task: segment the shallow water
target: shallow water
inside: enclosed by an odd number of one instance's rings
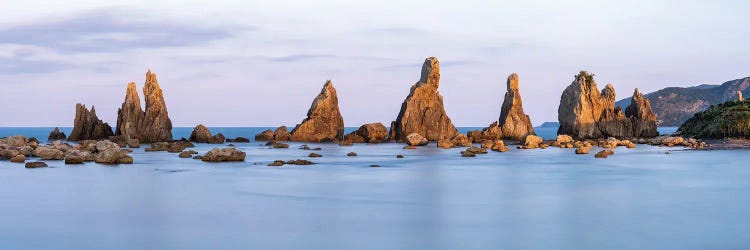
[[[571,149],[520,150],[461,158],[458,149],[442,150],[432,145],[414,150],[403,150],[399,144],[358,145],[345,147],[329,144],[307,144],[313,147],[322,147],[322,158],[311,159],[319,164],[312,166],[266,167],[267,163],[279,159],[307,159],[308,151],[296,149],[301,143],[292,143],[291,149],[269,149],[254,143],[234,143],[248,154],[247,162],[209,164],[164,152],[146,153],[141,148],[134,151],[135,164],[115,167],[93,164],[68,166],[51,160],[47,169],[26,169],[21,165],[0,161],[0,249],[611,249],[750,249],[750,195],[750,170],[745,162],[749,151],[702,151],[671,149],[640,145],[635,149],[618,148],[609,159],[594,159],[593,155],[574,155]],[[250,136],[262,128],[216,128],[229,137]],[[202,153],[216,145],[198,144],[196,149]],[[175,129],[175,137],[187,136],[179,129]],[[349,151],[358,152],[358,157],[345,157]],[[31,136],[27,128],[15,130]],[[405,159],[395,159],[396,153],[405,155]],[[0,129],[2,137],[11,129]],[[52,129],[45,128],[41,137]]]

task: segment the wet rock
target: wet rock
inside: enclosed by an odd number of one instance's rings
[[[277,143],[275,142],[271,144],[272,148],[280,149],[282,148],[286,149],[284,148],[289,148],[289,144],[281,143]]]
[[[474,154],[486,154],[489,152],[485,149],[480,148],[473,146],[470,147],[466,149],[467,152],[470,152]]]
[[[233,139],[226,139],[226,142],[230,143],[234,142],[235,143],[248,143],[251,141],[247,138],[241,137],[237,137]]]
[[[504,143],[502,140],[494,140],[491,150],[498,152],[506,152],[510,150]]]
[[[271,163],[267,164],[267,166],[281,166],[285,165],[286,162],[281,160],[277,160]]]
[[[589,154],[590,148],[592,147],[578,147],[577,149],[576,147],[575,154]]]
[[[126,151],[123,151],[118,148],[109,148],[99,152],[95,156],[94,160],[96,163],[107,164],[132,164],[133,162],[132,157],[128,156]]]
[[[273,131],[269,129],[255,135],[255,141],[274,141],[274,131]]]
[[[130,138],[132,139],[128,139],[126,145],[130,148],[138,148],[140,147],[140,143],[138,139],[134,139]]]
[[[636,89],[631,103],[623,114],[622,109],[614,104],[616,96],[613,86],[609,83],[600,93],[592,74],[581,71],[570,85],[563,92],[558,110],[558,119],[560,123],[558,134],[566,134],[578,139],[601,138],[611,137],[622,138],[644,137],[648,138],[657,136],[656,125],[656,118],[651,109],[650,102]]]
[[[338,141],[342,139],[344,134],[344,122],[339,109],[336,91],[331,81],[327,81],[324,85],[319,95],[314,100],[307,114],[307,118],[294,128],[291,133],[291,141],[297,141],[320,142],[327,142]]]
[[[201,160],[205,162],[217,162],[240,161],[245,161],[246,153],[239,150],[235,148],[224,148],[222,149],[218,148],[214,148],[205,154],[204,154]]]
[[[223,144],[225,141],[226,140],[224,135],[220,133],[211,137],[211,138],[209,141],[210,144]]]
[[[395,158],[404,158],[404,156],[400,154],[395,156],[397,157]]]
[[[84,159],[82,157],[74,155],[66,155],[64,161],[65,164],[67,165],[82,164],[84,163]]]
[[[543,140],[541,137],[533,135],[529,135],[525,137],[522,142],[523,147],[521,148],[526,149],[532,149],[540,147],[543,142]]]
[[[61,132],[57,126],[49,135],[48,137],[48,141],[65,140],[66,140],[67,137],[66,137],[65,133]]]
[[[210,132],[208,128],[201,124],[198,124],[194,129],[191,134],[189,138],[189,141],[193,142],[202,143],[208,143],[213,140],[212,139],[212,135]]]
[[[468,147],[472,145],[472,141],[466,135],[462,134],[457,134],[456,136],[451,139],[451,144],[452,142],[453,146],[460,147]]]
[[[184,152],[179,153],[178,157],[181,158],[192,158],[192,156],[191,152],[186,151],[182,151]]]
[[[10,162],[17,163],[24,163],[26,159],[27,158],[23,155],[20,154],[15,156],[11,158],[10,157]]]
[[[95,108],[92,106],[91,110],[89,110],[82,104],[78,103],[76,106],[76,113],[74,121],[74,126],[68,139],[68,141],[94,140],[105,139],[113,135],[112,128],[106,123],[101,120],[97,117]]]
[[[67,152],[66,152],[65,156],[65,160],[66,164],[78,164],[74,162],[76,162],[80,159],[81,162],[91,162],[95,160],[94,154],[91,152],[74,149]],[[72,163],[67,163],[70,162]]]
[[[438,140],[437,145],[438,148],[449,149],[453,147],[454,146],[451,140],[445,139],[440,139],[442,140]]]
[[[197,155],[193,157],[193,159],[198,160],[202,160],[203,156],[199,155]]]
[[[273,132],[273,136],[275,141],[290,141],[291,139],[291,135],[288,131],[286,126],[280,126]]]
[[[403,142],[407,141],[410,134],[415,133],[419,134],[430,141],[434,141],[453,138],[458,132],[445,111],[443,103],[443,98],[438,91],[440,76],[440,69],[438,59],[434,57],[428,57],[423,64],[420,80],[412,86],[409,94],[404,101],[396,120],[392,122],[389,134],[389,140]]]
[[[44,162],[29,162],[25,164],[25,168],[39,168],[48,167],[48,165]]]
[[[615,153],[611,150],[603,150],[601,151],[600,151],[595,154],[595,158],[606,158],[610,155],[612,155]]]
[[[307,156],[313,158],[322,157],[322,155],[317,153],[311,153]]]
[[[357,153],[355,152],[349,152],[347,155],[347,156],[352,157],[357,156]]]
[[[461,157],[475,157],[476,155],[475,153],[468,151],[461,151]]]
[[[413,146],[423,146],[428,144],[428,139],[417,133],[411,133],[406,137],[406,141],[408,145]]]
[[[378,165],[370,165],[369,167],[374,168],[378,168],[382,166]]]

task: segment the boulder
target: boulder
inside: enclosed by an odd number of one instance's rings
[[[66,164],[72,164],[67,162],[76,162],[80,159],[81,162],[90,162],[95,160],[94,154],[88,151],[83,151],[75,149],[66,152],[65,157]]]
[[[20,154],[15,156],[11,158],[10,157],[10,162],[17,163],[24,163],[26,159],[26,157],[24,155]]]
[[[543,140],[541,137],[533,135],[528,135],[523,139],[522,144],[524,149],[532,149],[540,147],[543,142]]]
[[[42,146],[44,147],[39,147],[34,150],[33,155],[42,159],[43,160],[63,160],[65,156],[64,152],[51,146]]]
[[[211,133],[208,128],[201,124],[200,124],[195,127],[190,136],[188,140],[192,142],[203,143],[208,143],[212,141],[212,137]]]
[[[365,141],[365,139],[361,136],[355,133],[357,131],[353,132],[344,136],[344,141],[347,141],[353,143],[364,143]]]
[[[126,151],[121,150],[118,148],[108,148],[102,151],[101,151],[95,155],[94,160],[96,163],[107,164],[132,164],[133,160],[132,157],[128,156]]]
[[[76,164],[82,164],[84,163],[84,159],[82,157],[74,155],[66,155],[64,161],[64,163],[69,165]]]
[[[406,137],[406,141],[408,145],[413,146],[423,146],[429,144],[428,139],[417,133],[411,133]]]
[[[208,143],[215,144],[222,144],[224,143],[226,139],[224,135],[220,133],[211,137],[211,138]]]
[[[556,142],[562,144],[569,143],[573,143],[574,141],[574,140],[571,136],[562,134],[564,135],[558,135],[556,139]]]
[[[362,138],[363,142],[372,143],[381,143],[386,141],[388,134],[388,129],[381,123],[368,123],[370,124],[365,124],[361,126],[355,131],[349,134],[351,135],[355,135]]]
[[[468,151],[461,151],[461,157],[475,157],[476,155],[475,153]]]
[[[465,135],[463,134],[457,134],[457,135],[452,138],[451,139],[451,143],[454,145],[452,146],[461,147],[468,147],[472,145],[472,141]]]
[[[97,117],[95,107],[92,106],[91,110],[88,110],[85,105],[78,103],[76,106],[76,113],[74,121],[74,126],[67,141],[96,140],[105,139],[113,135],[112,128],[106,123],[101,120]]]
[[[67,137],[66,137],[65,133],[61,132],[58,127],[54,127],[56,128],[52,131],[50,133],[48,137],[48,141],[65,140],[66,140]]]
[[[218,148],[214,148],[205,154],[204,154],[201,160],[205,162],[218,162],[241,161],[245,161],[246,153],[239,150],[235,148],[224,148],[222,149]]]
[[[332,82],[329,80],[324,85],[319,95],[314,100],[307,114],[307,118],[294,128],[291,133],[291,141],[318,142],[327,142],[338,141],[342,139],[344,134],[344,121],[339,110],[337,94]]]
[[[188,151],[184,151],[180,153],[179,153],[178,157],[181,158],[190,158],[192,157],[192,153]]]
[[[313,158],[322,157],[322,155],[317,153],[311,153],[307,156]]]
[[[255,135],[255,141],[274,141],[274,131],[269,129],[264,131],[263,131]]]
[[[350,152],[346,154],[348,155],[346,156],[352,157],[357,156],[357,153],[355,152]]]
[[[267,166],[282,166],[287,162],[280,160],[276,160],[273,162],[268,164]]]
[[[449,149],[453,147],[454,146],[451,140],[445,139],[440,139],[442,140],[438,140],[437,145],[438,148]]]
[[[575,154],[589,154],[590,148],[592,147],[578,147],[577,149],[576,147]]]
[[[560,123],[558,134],[565,134],[577,139],[591,139],[611,137],[622,138],[644,137],[648,138],[657,136],[656,125],[656,118],[651,109],[650,102],[636,89],[631,103],[623,114],[621,107],[615,105],[616,94],[613,86],[609,83],[600,93],[592,75],[582,70],[562,93],[558,113],[558,119]]]
[[[504,143],[502,140],[494,140],[494,142],[491,148],[491,150],[499,152],[506,152],[510,150]]]
[[[470,147],[466,149],[467,152],[470,152],[474,154],[486,154],[489,152],[485,149],[480,148],[473,146]]]
[[[25,164],[25,168],[39,168],[48,167],[48,165],[44,162],[29,162]]]
[[[247,143],[251,141],[247,138],[241,137],[237,137],[233,139],[226,139],[226,142],[230,142],[243,143]]]
[[[615,153],[611,150],[603,150],[601,151],[600,151],[595,154],[595,158],[606,158],[610,155],[612,155]]]
[[[415,133],[422,135],[429,141],[436,141],[442,139],[450,139],[459,133],[445,112],[442,95],[438,91],[440,76],[439,62],[437,58],[433,57],[428,57],[423,64],[420,80],[412,86],[409,94],[404,101],[396,120],[392,122],[389,134],[389,140],[402,142],[407,141],[410,134]]]
[[[275,141],[287,141],[291,140],[291,135],[288,131],[286,126],[281,126],[274,130],[273,133],[273,137]]]

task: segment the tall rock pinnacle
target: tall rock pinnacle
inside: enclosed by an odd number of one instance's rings
[[[95,108],[92,106],[90,112],[84,104],[76,103],[76,113],[74,121],[74,126],[68,138],[69,141],[94,140],[105,139],[113,135],[111,127],[97,117]]]
[[[593,139],[606,137],[631,138],[652,137],[657,136],[655,116],[651,110],[650,102],[636,90],[634,94],[634,98],[624,115],[620,106],[614,106],[616,95],[613,85],[608,84],[600,93],[592,75],[582,70],[574,80],[563,92],[558,110],[558,119],[560,123],[558,134],[566,134],[578,139]]]
[[[417,133],[432,141],[443,139],[451,139],[459,133],[445,112],[442,97],[438,91],[440,76],[439,62],[437,58],[433,57],[428,57],[423,64],[420,80],[412,86],[409,94],[404,101],[396,120],[392,122],[389,134],[389,140],[402,141],[406,141],[406,136],[412,133]]]
[[[122,136],[128,139],[139,139],[138,128],[143,116],[143,111],[141,107],[140,100],[135,83],[131,81],[127,86],[126,94],[124,102],[118,111],[117,124],[115,135]]]
[[[307,114],[307,118],[294,128],[291,133],[291,141],[324,142],[338,141],[342,139],[344,134],[344,123],[343,118],[339,110],[337,94],[332,82],[329,80],[324,85],[320,93],[314,100]]]
[[[488,127],[480,131],[470,131],[469,136],[475,141],[503,139],[508,139],[520,141],[528,135],[535,135],[529,116],[524,113],[518,80],[518,75],[514,73],[507,77],[507,90],[504,96],[504,100],[501,109],[501,113],[499,119]]]
[[[146,81],[143,90],[145,101],[145,111],[141,110],[140,100],[135,83],[129,83],[127,87],[126,94],[124,102],[118,112],[116,135],[137,139],[142,143],[163,142],[172,140],[172,124],[168,114],[162,91],[159,85],[155,74],[151,73],[150,68],[146,74]]]

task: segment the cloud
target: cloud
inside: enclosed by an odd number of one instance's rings
[[[56,49],[65,53],[112,52],[117,52],[130,49],[151,48],[178,47],[201,44],[232,37],[236,31],[252,29],[251,27],[237,28],[209,28],[193,24],[164,20],[149,19],[148,13],[143,16],[134,16],[129,13],[137,12],[118,8],[108,8],[83,12],[60,19],[50,19],[38,20],[23,24],[0,28],[0,44],[11,44],[32,45]]]
[[[23,58],[0,58],[0,74],[39,74],[52,73],[63,70],[66,66],[65,64],[57,62],[42,60],[35,60]]]

